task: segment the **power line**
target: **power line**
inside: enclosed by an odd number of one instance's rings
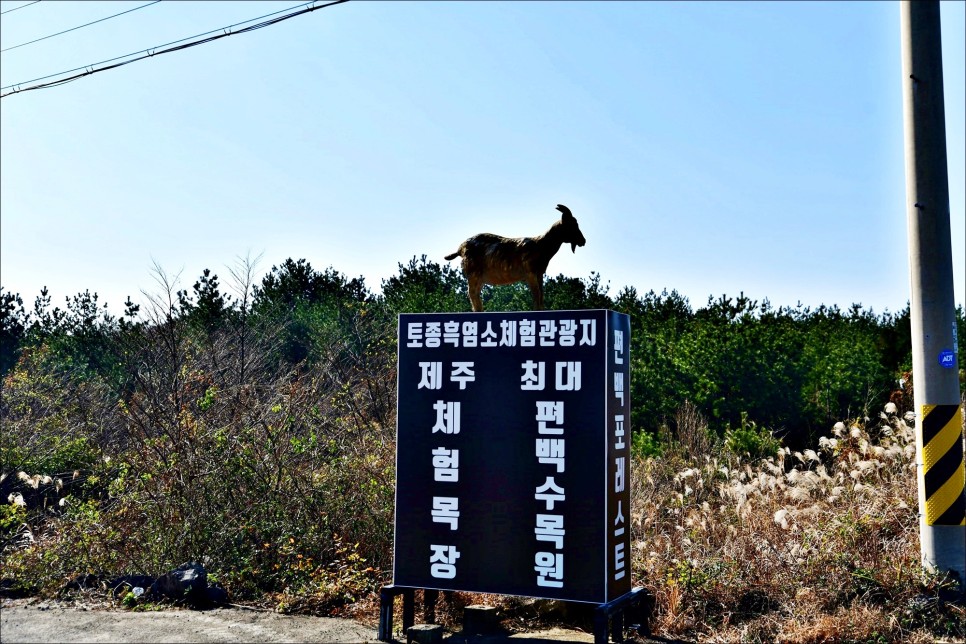
[[[67,83],[92,74],[112,69],[155,56],[192,47],[233,35],[250,32],[301,15],[349,1],[347,0],[335,0],[315,7],[317,0],[304,4],[298,5],[279,11],[190,37],[155,47],[58,73],[36,78],[31,80],[0,87],[0,90],[16,88],[9,92],[0,94],[0,98],[27,91],[51,87]],[[236,31],[230,31],[237,26],[289,11],[298,7],[306,8],[240,29]],[[81,70],[85,71],[69,77],[25,87],[20,85],[72,73]],[[95,68],[99,65],[139,55],[144,54],[135,58],[103,67]],[[201,39],[171,47],[167,46],[195,39]],[[206,38],[201,38],[220,31],[222,33]],[[166,49],[158,49],[161,47],[169,47]]]
[[[0,12],[0,15],[6,14],[26,7],[37,3],[42,0],[35,0],[29,3],[16,7]]]
[[[4,52],[38,42],[73,31],[129,13],[141,9],[148,7],[161,1],[162,0],[153,0],[155,1],[100,19],[69,29],[37,39],[0,50],[0,53]]]

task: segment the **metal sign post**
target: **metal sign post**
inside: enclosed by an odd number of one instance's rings
[[[905,1],[901,3],[902,68],[910,274],[914,396],[917,415],[917,460],[922,564],[927,569],[958,574],[961,591],[966,580],[966,500],[964,496],[964,455],[960,401],[954,291],[953,285],[940,26],[940,8],[938,0]]]

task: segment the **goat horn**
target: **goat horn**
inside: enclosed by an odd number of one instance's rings
[[[562,204],[558,204],[556,208],[558,210],[562,213],[564,217],[571,217],[573,216],[569,208]]]

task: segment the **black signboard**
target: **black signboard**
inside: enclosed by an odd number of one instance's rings
[[[399,320],[398,379],[397,480],[393,582],[395,586],[527,596],[604,604],[630,591],[629,394],[630,329],[627,315],[605,310],[496,313],[402,314]]]

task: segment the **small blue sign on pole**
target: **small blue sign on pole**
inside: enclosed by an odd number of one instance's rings
[[[955,367],[956,363],[956,357],[955,353],[951,350],[944,350],[939,353],[938,359],[939,365],[945,368],[951,368]]]
[[[396,509],[393,586],[525,596],[603,604],[630,592],[630,328],[628,315],[604,310],[485,313],[404,314],[399,317]]]

